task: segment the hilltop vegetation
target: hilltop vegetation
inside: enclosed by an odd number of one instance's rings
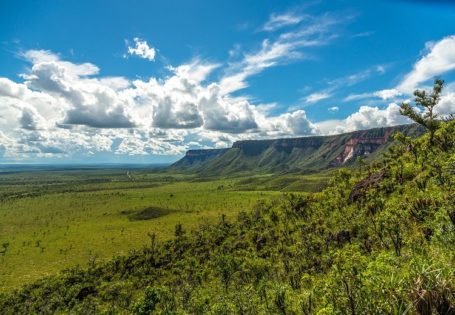
[[[417,137],[423,133],[424,128],[416,123],[398,126],[363,130],[332,136],[313,136],[309,137],[262,140],[248,140],[235,142],[230,149],[189,150],[184,157],[169,167],[168,170],[187,173],[198,174],[206,177],[260,174],[307,174],[342,166],[346,167],[353,166],[359,157],[369,161],[376,159],[392,145],[393,141],[391,135],[395,132],[401,132],[408,136]]]
[[[257,203],[250,211],[240,212],[234,220],[221,215],[217,223],[207,223],[190,232],[181,224],[176,224],[173,239],[161,243],[152,233],[148,245],[107,262],[91,262],[87,268],[74,268],[38,281],[12,293],[4,294],[0,302],[0,313],[5,314],[50,313],[218,314],[455,314],[455,195],[455,121],[438,122],[435,131],[414,139],[398,134],[399,145],[391,147],[383,159],[354,170],[343,169],[337,172],[326,189],[315,194],[290,194]]]

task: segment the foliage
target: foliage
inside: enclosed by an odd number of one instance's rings
[[[208,181],[197,181],[193,177],[155,173],[150,173],[150,170],[133,170],[128,173],[135,181],[130,180],[123,170],[88,169],[82,170],[19,172],[1,174],[0,180],[0,291],[6,291],[34,281],[45,276],[76,265],[86,266],[92,260],[101,261],[109,259],[117,255],[128,255],[130,250],[139,248],[150,240],[146,233],[155,233],[157,240],[163,241],[173,237],[175,224],[184,223],[185,230],[190,230],[205,222],[215,222],[223,212],[230,218],[234,218],[238,212],[251,208],[257,200],[270,198],[281,193],[273,191],[239,191],[238,179],[219,179]]]
[[[343,169],[336,173],[325,190],[310,195],[294,193],[260,201],[249,211],[239,211],[236,218],[221,216],[217,223],[203,223],[196,229],[187,229],[184,220],[175,225],[175,237],[167,241],[156,241],[154,234],[149,234],[153,244],[107,261],[95,261],[86,268],[73,268],[40,280],[0,297],[0,314],[62,313],[153,314],[424,314],[455,314],[455,201],[453,190],[455,183],[455,121],[440,122],[432,137],[429,132],[416,140],[398,134],[401,144],[390,148],[384,158],[356,170]]]
[[[429,130],[430,134],[430,141],[432,144],[434,137],[434,132],[438,129],[439,123],[437,116],[434,110],[435,106],[439,103],[442,90],[444,85],[444,81],[440,79],[435,79],[433,90],[429,93],[424,90],[416,90],[414,93],[417,110],[412,107],[409,103],[402,103],[400,111],[401,114],[408,117],[418,124],[423,126]],[[424,111],[423,113],[419,113],[422,108]]]

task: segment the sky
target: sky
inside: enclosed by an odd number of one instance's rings
[[[412,101],[414,89],[430,89],[434,78],[443,78],[447,84],[436,113],[444,116],[455,112],[455,1],[370,0],[282,1],[267,0],[123,1],[116,0],[24,1],[2,0],[0,4],[0,163],[170,163],[183,156],[187,149],[224,148],[239,140],[328,135],[364,129],[410,123],[399,112],[399,103]]]

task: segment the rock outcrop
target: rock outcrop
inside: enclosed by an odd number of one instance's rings
[[[226,175],[243,172],[270,173],[297,172],[313,172],[332,167],[339,167],[353,164],[358,156],[369,158],[383,151],[391,144],[393,132],[399,131],[411,136],[421,135],[424,131],[415,125],[403,125],[394,127],[379,128],[329,136],[316,136],[293,138],[258,140],[245,140],[235,142],[230,149],[191,150],[180,160],[170,167],[174,169],[194,171],[206,175]]]
[[[171,165],[171,168],[180,169],[186,169],[198,166],[225,153],[229,149],[206,149],[188,150],[183,158]]]

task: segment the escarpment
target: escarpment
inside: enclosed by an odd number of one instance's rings
[[[393,141],[392,133],[399,131],[409,136],[417,136],[422,134],[423,130],[415,125],[402,125],[398,126],[357,131],[338,135],[256,140],[245,140],[234,142],[231,148],[221,149],[189,150],[183,158],[170,166],[171,169],[183,171],[195,172],[200,174],[223,175],[252,172],[259,173],[281,173],[292,172],[303,173],[317,171],[333,167],[348,166],[354,164],[358,157],[363,157],[367,159],[378,156],[382,152],[384,152]]]

